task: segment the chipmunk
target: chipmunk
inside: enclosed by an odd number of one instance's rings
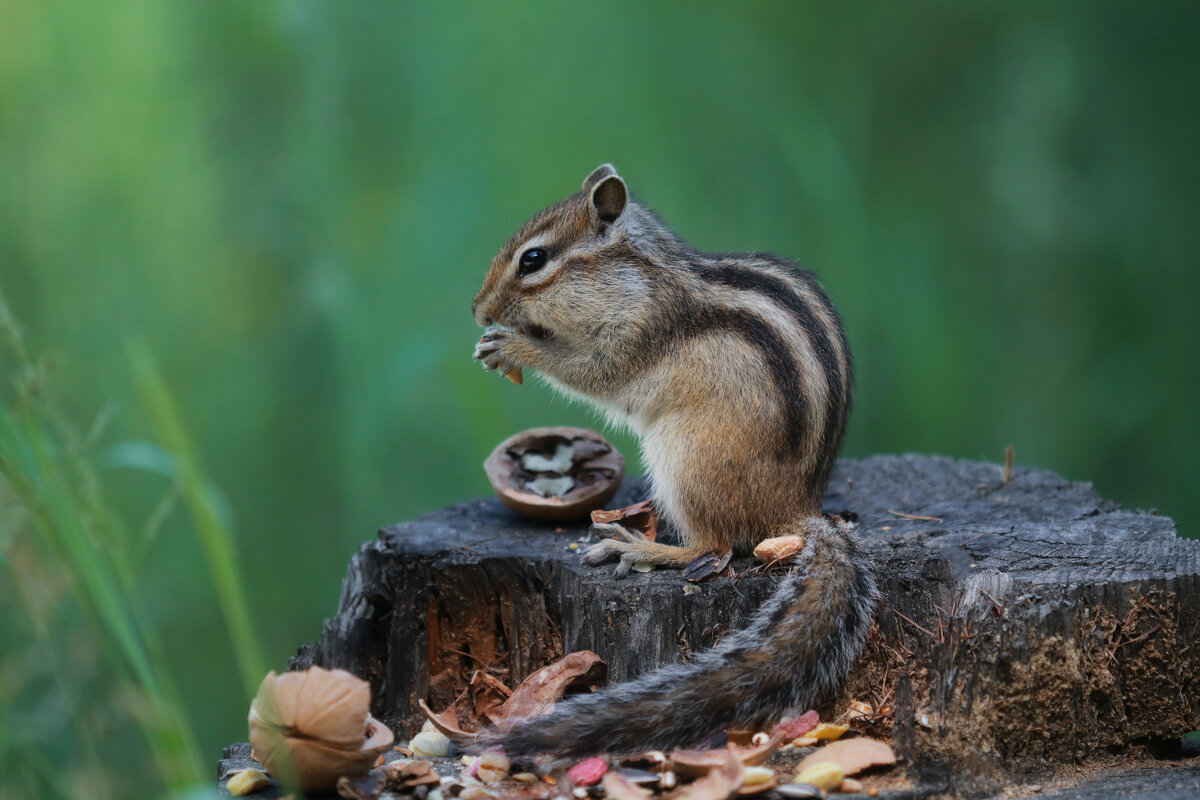
[[[852,398],[852,358],[839,316],[813,274],[773,255],[710,255],[690,247],[647,208],[635,201],[615,169],[606,163],[587,176],[580,191],[536,214],[499,251],[473,303],[474,317],[486,330],[473,355],[485,368],[507,374],[530,367],[563,392],[583,398],[638,433],[656,510],[672,522],[680,544],[653,543],[617,524],[597,526],[607,536],[582,556],[590,566],[617,558],[621,577],[637,562],[680,568],[707,551],[746,551],[764,539],[795,533],[806,538],[795,568],[741,630],[685,664],[670,666],[596,693],[561,701],[551,713],[481,734],[479,745],[501,744],[510,755],[550,753],[566,756],[636,752],[692,745],[723,729],[766,724],[807,708],[839,683],[858,656],[874,614],[877,593],[870,563],[850,535],[822,516],[822,495],[842,442]]]

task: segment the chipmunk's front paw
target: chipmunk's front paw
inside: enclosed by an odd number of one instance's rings
[[[516,357],[514,351],[520,335],[508,328],[492,327],[486,330],[475,347],[473,360],[481,362],[485,370],[497,371],[503,375],[518,374],[521,366]]]
[[[611,539],[630,543],[647,541],[644,534],[634,529],[630,529],[618,523],[591,523],[590,532],[595,533],[603,539]]]

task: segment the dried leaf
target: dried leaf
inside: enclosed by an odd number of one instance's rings
[[[785,738],[784,733],[775,733],[765,742],[755,747],[735,751],[742,764],[746,766],[761,766],[773,755]]]
[[[671,767],[676,773],[688,777],[700,777],[708,774],[711,770],[719,768],[726,763],[730,750],[726,748],[704,750],[676,750],[669,755]]]
[[[657,515],[650,501],[644,501],[621,509],[609,510],[596,510],[591,513],[591,519],[593,523],[607,523],[618,522],[628,529],[633,529],[641,532],[646,539],[652,542],[656,540],[657,532]]]
[[[499,709],[512,694],[512,690],[508,688],[494,676],[482,671],[475,671],[468,689],[473,692],[473,712],[476,725],[482,724],[484,718],[490,719],[492,714]]]
[[[440,783],[440,778],[430,761],[419,760],[410,762],[396,761],[391,762],[378,769],[385,780],[388,788],[394,790],[401,790],[415,787],[421,785],[432,785]]]
[[[610,800],[647,800],[652,797],[652,793],[615,770],[604,775],[601,786]]]
[[[378,771],[374,771],[362,777],[355,777],[343,776],[337,779],[336,789],[339,796],[348,800],[373,800],[381,795],[385,787],[385,781]]]
[[[675,772],[690,777],[697,777],[705,775],[710,771],[721,767],[726,762],[729,752],[744,766],[759,766],[766,762],[774,753],[785,738],[782,733],[777,733],[767,741],[757,746],[746,748],[733,747],[702,750],[676,750],[671,753],[670,762]]]
[[[550,711],[557,700],[561,698],[568,688],[582,686],[594,691],[604,685],[607,675],[607,665],[593,652],[585,650],[572,653],[527,677],[506,701],[489,716],[492,720],[503,727],[502,722],[512,719],[536,716]]]
[[[512,694],[512,690],[503,685],[499,680],[485,672],[478,670],[473,675],[468,685],[448,708],[437,715],[439,723],[454,730],[469,733],[476,732],[485,725],[486,720],[492,720],[492,716]]]
[[[722,764],[718,767],[709,770],[706,775],[666,795],[666,800],[725,800],[738,792],[742,784],[744,773],[743,765],[733,750],[727,750]]]
[[[885,743],[875,740],[861,737],[833,742],[811,754],[799,763],[796,772],[802,772],[815,764],[828,762],[840,765],[846,775],[853,775],[873,766],[890,765],[896,763],[896,756],[891,747]]]
[[[469,745],[475,740],[475,732],[462,730],[453,724],[449,724],[443,720],[441,715],[435,714],[426,704],[423,700],[418,700],[419,707],[436,730],[458,745]]]

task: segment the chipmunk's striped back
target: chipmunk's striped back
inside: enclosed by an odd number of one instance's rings
[[[618,556],[620,575],[637,561],[677,567],[708,551],[743,550],[768,537],[798,532],[808,538],[799,568],[741,633],[683,667],[671,668],[595,696],[566,702],[549,717],[516,727],[502,737],[509,750],[571,752],[687,744],[724,725],[764,721],[807,703],[837,682],[857,654],[872,613],[875,592],[870,567],[848,535],[820,517],[821,497],[843,438],[853,394],[853,370],[849,347],[837,312],[812,273],[770,255],[713,255],[691,249],[650,211],[630,199],[623,182],[607,164],[588,177],[582,190],[534,217],[501,249],[474,303],[476,318],[489,328],[476,353],[488,369],[535,368],[555,386],[592,401],[615,420],[629,423],[640,435],[657,507],[680,533],[680,546],[646,542],[617,526],[583,558],[587,564]],[[684,696],[702,707],[699,717],[674,705]],[[623,714],[626,734],[605,732]],[[636,709],[647,709],[643,725],[628,724]]]

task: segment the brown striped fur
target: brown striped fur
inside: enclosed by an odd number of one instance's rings
[[[573,754],[685,745],[727,725],[766,721],[800,708],[837,684],[856,656],[873,612],[875,588],[869,565],[849,536],[821,518],[821,497],[843,438],[853,394],[853,366],[840,317],[812,273],[768,254],[716,255],[694,251],[630,195],[614,168],[605,164],[587,177],[581,190],[534,216],[500,250],[472,307],[478,323],[489,327],[475,353],[487,369],[531,368],[560,390],[587,400],[639,435],[656,505],[678,532],[679,544],[650,543],[618,525],[604,526],[608,537],[584,554],[586,564],[617,558],[621,576],[638,561],[680,567],[706,551],[747,550],[765,538],[799,532],[808,539],[798,567],[740,633],[683,667],[672,667],[594,696],[565,702],[551,715],[511,729],[502,739],[511,752],[552,751]],[[547,251],[546,265],[524,276],[518,273],[519,260],[531,247]],[[641,710],[647,710],[643,725],[630,722]]]

